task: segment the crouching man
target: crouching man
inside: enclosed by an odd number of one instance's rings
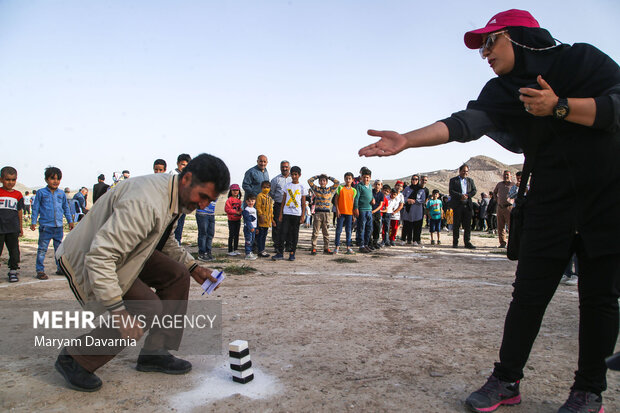
[[[199,207],[203,209],[229,187],[229,169],[219,158],[203,153],[192,160],[179,175],[154,174],[123,181],[102,197],[74,230],[64,240],[56,255],[73,293],[82,306],[96,304],[104,306],[114,318],[129,320],[141,316],[148,320],[168,314],[186,314],[190,277],[200,284],[211,278],[211,270],[197,265],[192,256],[179,245],[173,237],[178,217]],[[83,345],[63,348],[54,365],[73,389],[81,391],[97,391],[103,382],[93,373],[125,348],[120,344],[98,353]],[[183,374],[191,370],[191,364],[170,354],[168,350],[178,350],[183,333],[183,328],[166,328],[154,326],[145,339],[136,367],[140,371],[156,371],[171,374]],[[86,343],[85,336],[109,342],[113,339],[124,338],[137,340],[145,333],[138,324],[120,323],[120,328],[99,327],[80,337],[80,343]]]

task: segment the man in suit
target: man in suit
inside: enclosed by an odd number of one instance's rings
[[[453,247],[457,249],[461,223],[464,230],[464,236],[465,248],[472,249],[476,248],[470,241],[473,204],[472,199],[476,192],[476,187],[473,180],[468,177],[469,168],[467,164],[463,164],[459,169],[459,176],[451,178],[449,183],[450,203],[453,210]]]
[[[98,183],[93,186],[93,205],[97,200],[98,198],[105,194],[109,187],[110,186],[105,183],[105,177],[102,173],[98,177]]]

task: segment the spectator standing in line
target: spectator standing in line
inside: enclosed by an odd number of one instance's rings
[[[213,261],[214,259],[212,252],[212,243],[215,233],[215,210],[217,199],[207,204],[206,208],[197,208],[195,213],[198,230],[198,255],[197,259],[203,261]]]
[[[275,228],[275,222],[273,212],[273,200],[269,195],[271,185],[269,181],[264,181],[261,186],[261,192],[257,197],[255,208],[257,212],[258,224],[256,237],[257,239],[258,257],[265,258],[271,256],[265,250],[266,240],[269,228]]]
[[[181,173],[191,160],[191,155],[183,153],[177,157],[177,166],[174,170],[170,171],[170,174],[177,175]],[[182,236],[186,214],[182,213],[177,221],[177,226],[174,233],[175,238],[181,246]]]
[[[167,164],[165,160],[163,159],[157,159],[154,161],[153,168],[153,172],[156,173],[165,173],[167,169]]]
[[[479,203],[480,216],[478,224],[478,230],[483,231],[485,231],[487,226],[486,224],[487,220],[487,211],[489,203],[489,199],[487,194],[483,192],[481,195],[481,199]]]
[[[505,248],[507,244],[506,227],[508,231],[510,231],[510,212],[512,209],[512,204],[513,200],[509,198],[509,190],[515,185],[511,180],[511,175],[510,171],[506,170],[503,173],[503,180],[497,184],[493,192],[495,198],[497,203],[497,216],[498,226],[499,248]]]
[[[282,249],[282,247],[279,243],[279,233],[282,223],[277,220],[282,206],[282,200],[284,193],[284,186],[292,181],[290,174],[290,162],[286,160],[282,160],[280,163],[280,171],[281,173],[271,180],[271,187],[269,195],[274,201],[273,210],[273,214],[276,224],[272,230],[272,239],[275,250]]]
[[[14,189],[17,179],[17,170],[9,166],[5,166],[0,171],[0,179],[2,183],[0,190],[0,257],[4,246],[6,243],[9,257],[8,264],[9,266],[8,279],[11,283],[19,281],[18,272],[20,258],[19,237],[23,236],[23,212],[24,200],[20,191]]]
[[[449,187],[451,206],[453,210],[453,248],[457,248],[460,234],[460,227],[463,226],[464,232],[464,242],[465,248],[472,249],[476,247],[470,242],[471,234],[471,227],[473,207],[473,198],[477,191],[473,179],[468,177],[469,167],[466,163],[459,168],[459,176],[451,178],[449,182]]]
[[[59,189],[60,182],[62,178],[62,173],[60,169],[55,167],[49,167],[45,169],[45,180],[48,185],[38,191],[34,200],[32,208],[32,219],[30,229],[34,232],[38,221],[39,227],[39,234],[38,247],[36,259],[36,277],[40,280],[46,280],[49,278],[46,274],[44,268],[44,261],[50,241],[53,240],[54,251],[57,251],[63,239],[63,214],[66,219],[70,230],[74,227],[73,219],[65,193]],[[61,276],[63,274],[56,259],[57,269],[56,274]]]
[[[322,231],[323,237],[323,250],[324,254],[333,254],[329,247],[329,237],[328,228],[330,216],[330,209],[332,205],[332,199],[340,183],[336,178],[324,174],[312,176],[308,181],[308,185],[315,195],[315,203],[314,216],[313,231],[311,239],[311,255],[317,255],[317,243],[319,231]],[[328,180],[332,182],[331,186],[327,187]],[[319,183],[318,187],[314,182],[318,179]]]
[[[268,163],[268,158],[264,155],[259,155],[257,159],[257,164],[245,172],[242,184],[242,188],[244,192],[244,196],[252,195],[257,196],[261,191],[261,184],[265,181],[269,181],[269,174],[266,168]]]
[[[30,216],[31,212],[31,207],[33,195],[30,194],[29,191],[25,191],[24,196],[24,216]]]
[[[402,195],[404,199],[404,206],[402,211],[400,214],[400,218],[402,225],[401,240],[409,245],[413,243],[413,217],[414,211],[412,211],[412,205],[416,203],[417,194],[420,188],[419,183],[419,175],[416,174],[411,177],[411,184],[403,189]]]
[[[98,183],[93,186],[93,204],[104,194],[106,193],[110,186],[105,183],[105,177],[102,173],[98,177]]]

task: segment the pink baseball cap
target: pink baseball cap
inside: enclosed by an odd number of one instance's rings
[[[482,45],[482,34],[491,33],[502,29],[509,26],[535,27],[536,28],[540,27],[538,22],[534,18],[528,11],[515,9],[511,9],[506,11],[498,13],[491,18],[485,27],[464,33],[464,41],[467,47],[471,49],[479,49]]]
[[[232,190],[240,190],[240,188],[238,184],[232,184],[229,189]]]

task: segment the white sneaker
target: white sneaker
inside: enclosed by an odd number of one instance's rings
[[[237,251],[230,251],[232,252],[228,252],[227,255],[229,256],[233,256],[237,255],[236,252]]]
[[[578,277],[577,275],[573,275],[573,276],[567,279],[564,283],[566,285],[570,286],[574,286],[578,285]]]
[[[233,256],[237,256],[242,254],[236,250],[234,251],[233,252]]]
[[[251,252],[250,253],[245,255],[245,259],[248,260],[256,260],[257,258],[257,256]]]

